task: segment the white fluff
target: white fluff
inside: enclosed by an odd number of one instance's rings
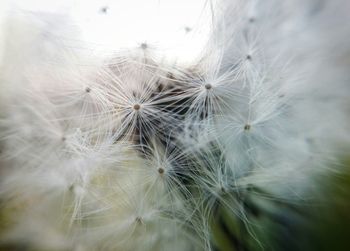
[[[219,0],[175,3],[168,1],[135,1],[126,6],[121,1],[72,3],[65,1],[60,3],[27,5],[19,2],[3,3],[0,19],[0,163],[1,171],[0,196],[6,217],[12,221],[1,234],[0,244],[19,243],[38,249],[63,250],[212,250],[211,221],[218,201],[234,216],[244,221],[249,229],[250,220],[237,194],[245,194],[252,185],[266,190],[277,200],[299,202],[313,194],[312,190],[318,185],[313,179],[320,173],[332,172],[327,167],[349,142],[348,110],[350,51],[349,2],[343,0],[325,1],[298,1]]]

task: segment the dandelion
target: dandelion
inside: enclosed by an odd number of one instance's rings
[[[198,1],[199,5],[186,4],[191,11],[198,9],[198,13],[172,15],[177,6],[170,1],[145,4],[137,0],[132,7],[117,1],[101,6],[88,2],[86,9],[63,4],[61,8],[38,11],[25,11],[25,4],[17,3],[0,21],[0,32],[6,34],[0,44],[0,167],[0,248],[44,250],[297,250],[293,243],[286,249],[283,243],[290,243],[296,223],[304,224],[309,219],[298,209],[317,193],[319,176],[333,173],[329,167],[340,153],[340,146],[347,146],[350,142],[347,125],[348,60],[349,42],[350,30],[342,25],[348,21],[346,1],[338,0],[322,4],[318,1],[285,3],[275,0]],[[92,27],[99,27],[91,37],[87,35]],[[135,24],[119,10],[123,10],[134,19]],[[96,23],[89,22],[90,15],[95,15]],[[121,17],[130,21],[120,22]]]

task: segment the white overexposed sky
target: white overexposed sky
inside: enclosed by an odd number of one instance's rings
[[[77,26],[81,32],[81,39],[91,44],[97,45],[102,48],[115,50],[136,47],[143,43],[147,43],[151,48],[155,48],[156,55],[167,59],[171,61],[181,62],[185,63],[190,62],[199,56],[207,42],[211,26],[211,20],[209,0],[111,0],[107,1],[87,0],[2,0],[0,4],[0,26],[5,13],[11,13],[7,10],[21,10],[33,12],[44,13],[63,14],[69,16],[73,21],[72,25]]]

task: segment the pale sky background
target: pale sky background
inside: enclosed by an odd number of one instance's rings
[[[85,0],[0,0],[0,37],[6,36],[3,31],[4,21],[8,16],[20,11],[39,13],[49,13],[63,15],[67,15],[72,21],[72,25],[77,26],[81,33],[81,39],[89,44],[100,48],[116,50],[140,46],[143,42],[149,44],[151,48],[156,48],[156,52],[161,58],[165,56],[167,60],[185,63],[195,61],[200,55],[208,40],[211,26],[210,4],[208,0],[113,0],[107,1]]]

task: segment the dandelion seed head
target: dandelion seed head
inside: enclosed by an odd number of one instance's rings
[[[316,10],[314,1],[305,4],[301,2],[223,0],[212,2],[203,0],[202,6],[186,2],[186,8],[178,8],[182,2],[148,3],[137,1],[123,4],[111,1],[104,8],[98,3],[86,3],[86,10],[78,6],[54,9],[50,4],[42,4],[43,12],[30,11],[24,15],[9,11],[10,20],[4,23],[6,40],[0,42],[1,63],[0,124],[0,164],[2,168],[0,182],[0,199],[8,209],[4,212],[12,225],[4,230],[4,243],[14,243],[25,240],[29,249],[58,250],[184,250],[214,250],[217,230],[230,229],[231,217],[246,235],[232,244],[234,249],[244,249],[244,243],[260,242],[256,229],[266,227],[259,219],[270,220],[288,231],[289,223],[284,219],[294,215],[288,207],[313,195],[312,190],[317,190],[317,174],[330,174],[329,165],[335,159],[341,146],[350,143],[347,113],[348,63],[344,58],[349,48],[346,42],[350,31],[342,25],[348,20],[344,0],[328,2]],[[340,13],[334,18],[334,10]],[[3,25],[0,18],[0,34]]]

